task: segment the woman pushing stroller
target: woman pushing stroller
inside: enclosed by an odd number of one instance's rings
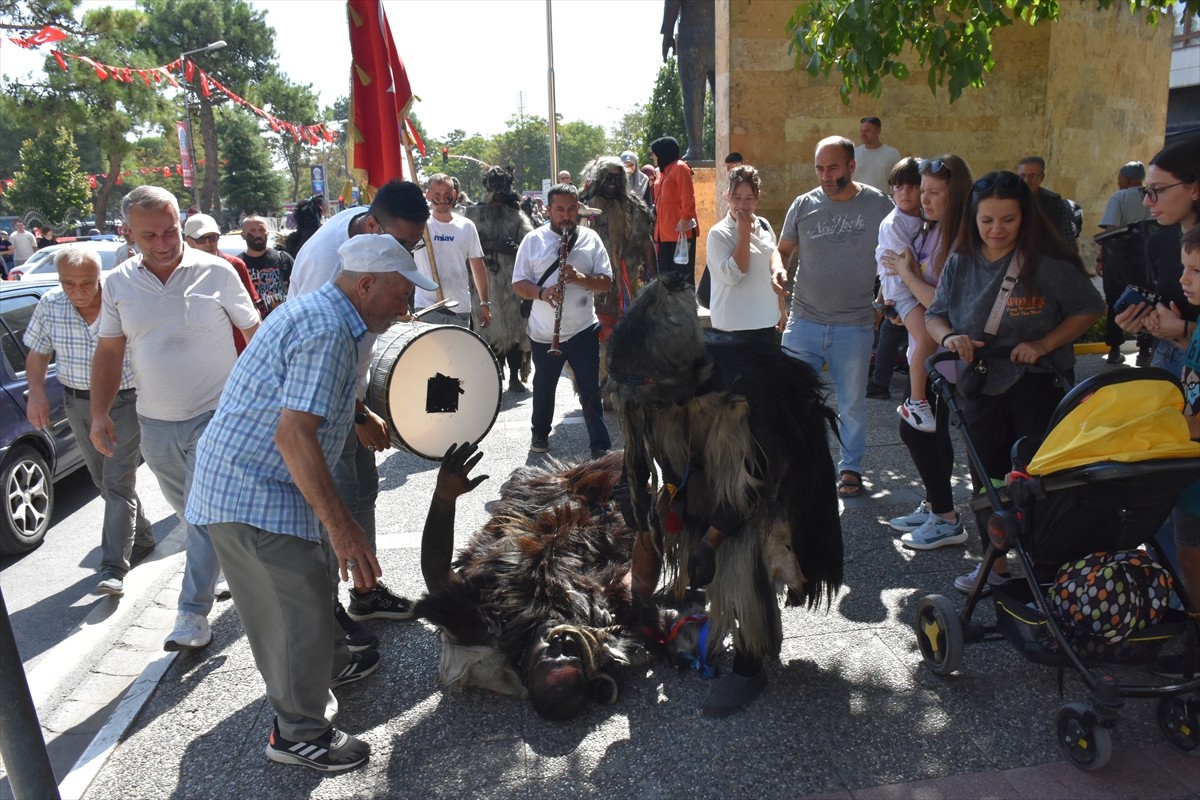
[[[1073,344],[1105,311],[1105,302],[1092,284],[1082,262],[1040,213],[1027,186],[1014,173],[996,170],[976,181],[970,194],[969,223],[963,229],[958,247],[946,264],[933,301],[925,316],[929,337],[960,357],[958,389],[969,435],[978,451],[987,475],[972,474],[975,493],[982,493],[985,480],[1001,479],[1010,471],[1010,447],[1022,436],[1040,437],[1065,391],[1053,370],[1069,374],[1074,366]],[[1012,350],[1007,359],[990,359],[983,372],[973,363],[976,349],[986,346]],[[988,583],[998,583],[1008,579],[1006,560],[996,560]],[[969,592],[977,572],[956,578],[956,589]],[[986,525],[980,525],[980,536],[986,551]],[[974,369],[974,380],[963,380]]]

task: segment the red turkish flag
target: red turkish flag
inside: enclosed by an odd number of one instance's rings
[[[404,177],[400,127],[414,97],[406,73],[395,46],[381,0],[348,0],[349,32],[353,65],[351,79],[350,141],[352,171],[365,187],[364,202],[368,201],[381,186],[391,180]]]
[[[29,49],[35,48],[44,44],[64,40],[67,38],[67,34],[61,30],[50,26],[46,26],[37,33],[24,39],[17,37],[10,37],[10,40],[22,47]]]

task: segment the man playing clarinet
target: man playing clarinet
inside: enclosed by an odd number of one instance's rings
[[[612,281],[611,263],[601,240],[594,231],[578,226],[579,206],[577,189],[571,184],[558,184],[548,191],[549,224],[524,237],[518,250],[513,275],[513,290],[518,297],[533,301],[528,326],[534,368],[531,453],[548,453],[556,387],[565,362],[570,364],[575,377],[593,458],[603,455],[612,445],[604,420],[599,389],[599,324],[592,295],[609,291]]]

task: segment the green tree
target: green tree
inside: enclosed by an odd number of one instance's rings
[[[266,22],[265,11],[255,10],[244,0],[139,0],[139,6],[146,13],[147,23],[139,33],[138,43],[144,49],[157,55],[160,64],[179,59],[182,52],[203,48],[219,40],[227,42],[225,48],[188,57],[239,96],[248,95],[250,86],[260,84],[273,72],[276,56],[274,46],[275,32]],[[200,196],[200,210],[219,215],[221,203],[218,188],[221,161],[213,106],[224,100],[224,96],[215,89],[206,97],[196,76],[188,98],[197,107],[200,123],[200,141],[207,156]]]
[[[657,75],[648,107],[644,132],[644,153],[649,157],[651,142],[665,136],[674,137],[680,144],[681,152],[686,151],[687,145],[686,127],[684,123],[682,97],[676,60],[672,55],[660,68]]]
[[[222,108],[218,110],[216,120],[219,136],[224,145],[223,156],[225,160],[220,186],[225,203],[221,213],[222,227],[226,230],[237,225],[242,217],[251,214],[273,215],[281,211],[285,192],[283,176],[273,167],[271,150],[260,134],[257,118],[244,113],[239,109]]]
[[[906,79],[910,71],[902,59],[908,50],[915,54],[919,65],[928,69],[928,86],[935,95],[939,87],[948,86],[951,103],[968,87],[981,87],[994,66],[991,32],[1021,20],[1031,25],[1058,19],[1061,0],[891,0],[882,3],[869,0],[810,0],[798,6],[788,24],[797,69],[806,69],[811,76],[828,76],[835,66],[841,77],[840,96],[847,104],[854,92],[879,96],[886,78]],[[1160,14],[1169,13],[1173,0],[1091,0],[1098,9],[1126,7],[1135,12],[1144,11],[1147,22],[1155,24]],[[1178,0],[1188,14],[1200,13],[1200,0]]]
[[[276,72],[252,92],[252,96],[262,98],[262,102],[257,102],[277,118],[302,125],[312,125],[321,121],[318,117],[318,98],[310,84],[297,84]],[[320,163],[320,157],[314,158],[314,154],[318,149],[302,139],[298,139],[286,131],[282,131],[270,140],[270,149],[286,166],[291,178],[291,186],[288,195],[293,202],[299,199],[302,178],[307,181],[309,175],[308,168],[313,162]]]
[[[62,127],[46,127],[34,138],[24,142],[21,149],[22,168],[14,174],[14,183],[8,194],[8,201],[21,215],[32,214],[55,228],[62,229],[72,222],[89,216],[90,191],[87,179],[81,170],[74,138],[69,129]]]
[[[426,175],[441,171],[459,179],[460,189],[474,201],[479,200],[483,190],[483,175],[487,167],[491,162],[486,159],[492,146],[489,140],[477,134],[468,137],[463,129],[455,129],[441,139],[433,139],[426,141],[430,158],[422,172]],[[442,147],[448,148],[449,154],[444,165],[442,161]]]
[[[626,150],[633,150],[638,156],[639,163],[646,163],[649,159],[649,150],[645,148],[646,138],[646,130],[649,112],[645,104],[637,103],[623,114],[620,120],[609,129],[606,149],[608,153],[618,154]]]
[[[598,156],[607,154],[606,135],[603,127],[580,121],[560,122],[557,127],[559,136],[559,169],[569,169],[574,175],[578,175],[584,167]]]
[[[526,189],[540,189],[542,178],[551,178],[548,123],[544,117],[513,115],[508,121],[508,130],[493,138],[491,154],[490,163],[515,166],[513,190],[520,192]],[[564,164],[560,168],[571,168]]]
[[[127,166],[126,161],[134,146],[128,137],[129,131],[140,125],[163,124],[168,114],[169,102],[154,85],[148,86],[135,74],[132,85],[114,79],[100,80],[91,70],[80,63],[64,72],[50,56],[45,59],[46,84],[24,87],[22,97],[31,102],[26,115],[56,119],[71,126],[75,133],[84,171],[104,175],[96,192],[94,212],[97,224],[103,226],[108,217],[111,198],[120,194],[117,181]],[[152,54],[137,51],[134,42],[145,21],[144,15],[137,10],[105,7],[88,11],[82,23],[89,36],[88,53],[100,63],[141,67],[157,65]]]

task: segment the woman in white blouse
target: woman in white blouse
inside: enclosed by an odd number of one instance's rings
[[[782,330],[787,320],[782,289],[787,278],[777,247],[776,236],[767,220],[755,214],[759,200],[761,181],[757,170],[752,166],[740,165],[729,172],[729,185],[726,194],[730,212],[709,231],[707,242],[707,261],[711,279],[711,321],[713,329],[740,334],[773,345],[777,344],[777,332]]]

